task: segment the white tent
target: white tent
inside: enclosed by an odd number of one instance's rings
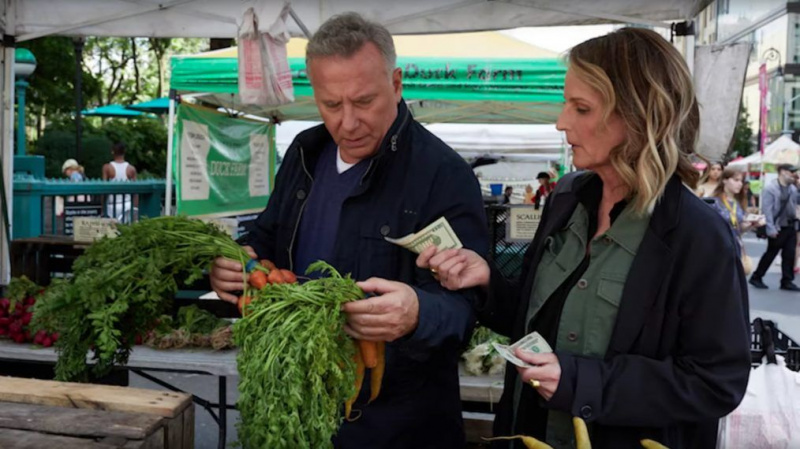
[[[0,4],[0,28],[4,36],[0,61],[0,154],[2,181],[9,197],[12,191],[14,136],[14,43],[50,35],[96,36],[205,37],[235,37],[237,22],[247,7],[254,6],[264,22],[268,23],[283,8],[283,0],[4,0]],[[409,0],[401,2],[393,0],[376,0],[369,2],[353,0],[297,0],[292,3],[293,13],[313,32],[319,24],[334,14],[349,11],[357,11],[384,24],[395,34],[416,34],[513,28],[527,26],[578,25],[598,23],[638,23],[664,27],[664,20],[690,20],[712,0],[676,0],[666,3],[661,0],[603,0],[601,8],[597,0],[563,0],[557,3],[534,0]],[[8,234],[11,224],[0,215],[0,284],[7,284],[10,271],[9,261]],[[290,24],[293,35],[310,34],[295,23]],[[13,213],[11,205],[6,202],[5,207],[9,215]]]
[[[800,144],[792,140],[789,135],[784,134],[771,143],[765,148],[764,153],[763,162],[769,164],[787,164],[798,165],[800,162]],[[728,164],[729,166],[740,167],[746,167],[752,164],[759,164],[763,161],[760,153],[754,153],[754,154]]]
[[[559,160],[565,145],[564,135],[552,125],[511,125],[489,124],[429,124],[425,126],[434,134],[466,158],[489,156],[508,161],[552,161]],[[282,155],[299,132],[321,123],[310,121],[287,121],[276,126],[276,144],[278,153]]]

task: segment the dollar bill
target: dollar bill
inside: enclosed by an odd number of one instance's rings
[[[407,249],[417,254],[420,253],[430,246],[437,246],[439,250],[452,249],[458,249],[463,247],[463,245],[445,217],[441,217],[423,229],[415,233],[396,239],[385,237],[385,240],[392,243]]]
[[[513,364],[520,367],[531,367],[533,366],[518,358],[515,354],[516,349],[519,348],[535,353],[552,353],[552,349],[543,337],[537,332],[532,332],[511,345],[504,345],[492,342],[493,346],[502,357]]]

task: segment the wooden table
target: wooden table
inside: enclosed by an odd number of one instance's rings
[[[218,402],[213,403],[192,394],[194,402],[206,409],[219,426],[219,447],[223,448],[225,443],[228,409],[235,409],[235,406],[227,405],[227,377],[238,376],[236,361],[237,350],[182,349],[159,350],[137,345],[130,355],[127,366],[123,367],[153,382],[173,391],[184,392],[145,371],[185,373],[208,375],[217,377],[219,389]],[[503,378],[499,376],[470,376],[460,367],[459,378],[462,401],[481,402],[494,404],[498,403],[503,391]],[[0,360],[51,363],[57,362],[57,356],[53,348],[36,348],[28,344],[17,344],[7,340],[0,340]],[[494,415],[489,413],[464,412],[465,426],[469,441],[480,441],[480,436],[491,436],[491,432]],[[87,355],[87,362],[91,361]]]
[[[10,377],[0,377],[0,447],[30,448],[151,449],[189,449],[194,447],[194,407],[190,395],[162,391],[102,385],[71,383]]]

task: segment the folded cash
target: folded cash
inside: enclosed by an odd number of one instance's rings
[[[417,254],[420,253],[430,246],[437,246],[439,250],[452,249],[458,249],[464,247],[445,217],[441,217],[423,229],[418,232],[396,239],[385,237],[385,240],[392,243],[407,249]]]
[[[504,345],[496,343],[492,343],[493,346],[503,358],[515,365],[521,367],[531,367],[533,366],[515,356],[515,352],[518,347],[527,351],[535,353],[553,353],[551,347],[539,333],[534,331],[511,345]]]

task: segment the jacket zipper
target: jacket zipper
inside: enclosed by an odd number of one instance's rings
[[[289,270],[294,272],[293,249],[302,216],[310,194],[310,188],[301,206],[288,249]],[[314,179],[308,171],[306,165],[303,146],[300,147],[301,160],[301,164],[305,173],[311,182],[311,187],[313,187]]]
[[[405,115],[401,124],[398,128],[397,132],[391,136],[390,140],[391,146],[391,151],[396,152],[397,150],[397,142],[399,135],[400,130],[402,130],[408,120],[411,112],[407,110]],[[366,177],[370,172],[373,166],[374,159],[372,159],[367,169],[360,180],[359,185],[363,184]]]

